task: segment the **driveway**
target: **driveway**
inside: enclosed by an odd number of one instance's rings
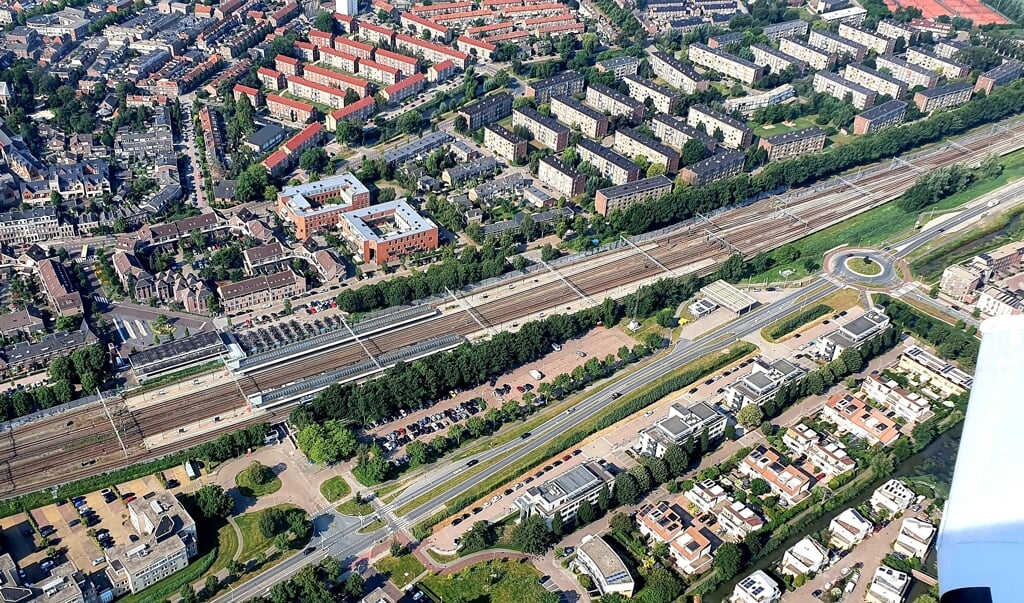
[[[298,457],[288,454],[289,443],[282,443],[260,448],[252,454],[226,462],[207,478],[207,483],[214,483],[223,487],[235,501],[234,513],[247,513],[286,503],[294,504],[313,514],[325,506],[318,490],[319,483],[310,478],[316,466],[310,465],[298,452]],[[255,460],[273,469],[282,482],[281,488],[273,494],[263,496],[256,499],[244,497],[239,493],[235,481],[235,476]]]

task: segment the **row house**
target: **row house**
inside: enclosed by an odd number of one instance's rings
[[[471,37],[480,38],[486,38],[490,36],[512,32],[515,28],[515,24],[511,21],[505,21],[501,22],[471,27],[466,30],[466,35]]]
[[[642,102],[636,100],[618,91],[599,84],[593,84],[587,87],[585,101],[588,105],[603,113],[615,116],[621,116],[632,122],[637,123],[643,119],[646,109]]]
[[[62,263],[56,260],[47,258],[39,262],[36,267],[38,272],[42,291],[59,317],[71,316],[83,313],[84,308],[83,299],[70,275]]]
[[[507,18],[514,20],[524,20],[529,18],[553,16],[568,13],[569,9],[566,5],[559,3],[545,3],[523,6],[516,6],[503,8],[501,12]]]
[[[306,279],[289,269],[269,275],[262,275],[236,282],[220,284],[217,290],[224,312],[229,315],[239,312],[243,312],[262,305],[268,303],[297,298],[306,291]]]
[[[486,9],[478,9],[462,12],[439,16],[432,19],[435,23],[448,27],[464,28],[468,24],[480,20],[486,23],[499,17],[496,12]]]
[[[573,97],[560,95],[551,96],[550,108],[551,112],[558,120],[574,129],[578,128],[583,134],[592,138],[600,139],[607,135],[609,127],[609,119],[603,114],[577,101]]]
[[[409,8],[411,13],[424,17],[432,17],[438,15],[463,12],[473,10],[474,2],[466,1],[437,3],[426,5],[420,5]]]
[[[649,63],[654,73],[672,87],[680,90],[686,94],[692,94],[706,90],[709,84],[707,80],[691,68],[683,64],[670,54],[660,51],[649,54]]]

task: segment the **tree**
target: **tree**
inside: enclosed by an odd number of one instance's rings
[[[453,126],[457,133],[465,133],[468,129],[468,123],[465,117],[461,114],[456,116],[453,122]]]
[[[627,471],[616,476],[614,491],[616,499],[619,505],[631,505],[636,501],[641,492],[638,486],[636,478]]]
[[[223,519],[229,516],[234,506],[234,501],[221,486],[214,484],[209,484],[199,489],[196,494],[196,504],[202,514],[209,519]]]
[[[718,549],[714,557],[713,565],[719,578],[724,581],[729,580],[738,574],[741,568],[742,560],[742,552],[737,544],[730,542],[725,542]]]
[[[681,596],[684,588],[683,584],[675,573],[663,567],[655,567],[646,575],[645,585],[638,595],[637,599],[649,603],[671,603]]]
[[[485,521],[479,521],[474,523],[472,527],[463,534],[459,550],[464,556],[487,548],[493,544],[495,540],[493,528]]]
[[[550,536],[545,520],[540,515],[531,515],[512,528],[511,543],[517,548],[528,554],[543,554],[549,546]]]
[[[206,594],[207,598],[211,598],[217,592],[220,582],[218,578],[213,575],[207,576],[204,586],[204,590]]]
[[[750,493],[756,496],[761,496],[770,492],[770,486],[765,479],[758,477],[751,480],[749,489]]]
[[[584,500],[580,505],[577,511],[577,522],[579,526],[591,523],[595,518],[596,514],[591,504],[588,500]]]
[[[180,592],[181,599],[180,599],[182,603],[198,603],[199,599],[196,593],[191,585],[185,585]]]
[[[318,146],[305,150],[300,157],[299,165],[303,170],[312,175],[320,175],[326,167],[330,160],[326,151],[321,147]]]
[[[749,404],[743,407],[735,414],[738,423],[748,428],[758,425],[761,423],[764,417],[763,412],[759,405],[755,404]]]
[[[276,477],[272,469],[262,464],[258,461],[254,461],[238,475],[241,480],[258,486],[268,484]]]
[[[564,529],[561,513],[555,513],[552,519],[551,527],[551,531],[553,535],[556,539],[560,539],[562,537]]]
[[[406,453],[409,457],[411,466],[415,467],[426,464],[430,462],[429,451],[429,447],[421,440],[416,440],[406,445]]]
[[[728,421],[725,427],[723,437],[729,440],[736,440],[736,432],[734,424]]]
[[[407,553],[407,549],[396,539],[393,539],[391,543],[389,548],[389,552],[392,557],[400,557]]]
[[[351,599],[356,600],[363,596],[365,589],[365,582],[362,576],[357,572],[351,572],[349,576],[345,581],[342,588],[343,593]]]
[[[662,458],[668,465],[673,476],[681,476],[687,471],[689,464],[689,459],[680,446],[673,444],[667,448],[665,453]]]
[[[603,512],[607,511],[610,507],[610,490],[607,483],[605,483],[599,492],[597,502],[598,508]]]
[[[335,22],[333,16],[330,12],[322,11],[317,14],[317,15],[313,22],[313,27],[320,31],[328,33],[333,33],[334,31]]]

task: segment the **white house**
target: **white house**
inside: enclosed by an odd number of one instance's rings
[[[905,573],[895,570],[886,566],[880,566],[876,570],[865,599],[869,603],[902,603],[905,594],[909,585],[909,576]]]
[[[875,490],[870,500],[871,506],[875,512],[886,510],[892,515],[896,515],[909,507],[915,499],[914,493],[901,482],[895,479],[891,479]]]
[[[920,395],[903,388],[893,380],[875,375],[869,375],[864,383],[863,390],[868,399],[894,412],[900,417],[909,422],[918,421],[930,408],[930,402]]]
[[[590,576],[601,594],[616,592],[626,597],[631,597],[635,588],[635,582],[623,560],[619,556],[601,536],[586,536],[577,549],[574,563],[576,568]]]
[[[829,531],[831,535],[831,544],[837,548],[846,549],[851,549],[872,533],[873,525],[867,520],[854,508],[848,508],[834,518],[829,525]]]
[[[720,485],[713,480],[708,479],[694,484],[693,488],[685,493],[686,499],[701,513],[706,513],[710,512],[714,509],[722,502],[726,500],[726,492]]]
[[[781,600],[782,593],[777,583],[762,570],[757,570],[740,581],[736,586],[730,598],[730,603],[775,603]]]
[[[688,575],[698,574],[710,569],[712,561],[712,547],[710,539],[694,526],[691,526],[671,542],[669,549],[670,554],[674,560],[677,567],[683,572]]]
[[[931,524],[913,517],[903,519],[894,547],[895,551],[924,560],[936,533],[936,528]]]
[[[828,559],[828,550],[810,537],[805,537],[784,553],[781,566],[782,573],[794,576],[819,572],[826,566]]]
[[[760,529],[764,526],[764,520],[742,502],[736,501],[729,504],[721,505],[716,517],[719,524],[727,533],[738,540],[750,533]]]

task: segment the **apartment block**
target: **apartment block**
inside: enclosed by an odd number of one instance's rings
[[[815,350],[819,356],[828,361],[836,359],[845,349],[857,347],[885,330],[890,325],[890,320],[882,308],[876,307],[864,314],[840,326],[833,331],[819,338],[818,345]]]
[[[1021,314],[1024,310],[1024,302],[1019,295],[1006,289],[994,285],[984,288],[981,292],[976,303],[976,308],[983,314],[987,316],[1005,316]]]
[[[415,32],[418,36],[422,36],[430,40],[436,40],[446,44],[450,39],[451,32],[448,27],[422,17],[406,12],[400,12],[399,17],[399,23],[405,28],[410,29]]]
[[[967,82],[958,82],[944,86],[917,92],[914,96],[914,102],[921,112],[928,114],[938,110],[956,108],[969,102],[974,90],[974,86]]]
[[[798,19],[762,26],[762,32],[771,42],[776,43],[785,38],[791,38],[800,37],[807,34],[809,25],[806,21]]]
[[[704,402],[699,402],[687,408],[678,403],[671,404],[667,417],[657,420],[652,426],[641,431],[635,448],[640,455],[661,458],[669,447],[676,445],[684,445],[687,441],[699,439],[703,431],[707,428],[709,439],[714,440],[722,436],[726,425],[726,416]],[[642,180],[633,184],[640,184]]]
[[[598,213],[607,216],[610,212],[623,209],[631,205],[645,201],[665,194],[672,191],[672,181],[663,175],[659,175],[630,182],[598,190],[595,197],[595,208]]]
[[[321,60],[319,64],[350,73],[355,73],[358,69],[358,63],[360,58],[355,55],[342,51],[329,48],[322,48],[320,52]]]
[[[249,310],[264,304],[297,297],[306,291],[306,279],[289,269],[268,275],[262,275],[236,282],[218,285],[217,291],[224,311],[229,314]]]
[[[333,227],[337,225],[339,215],[347,211],[367,207],[370,203],[370,192],[353,174],[345,173],[317,181],[286,187],[278,194],[277,211],[284,220],[295,225],[296,237],[300,240],[304,240],[316,232],[326,227]]]
[[[911,375],[917,385],[930,388],[944,396],[949,397],[962,394],[970,390],[973,385],[973,377],[968,373],[956,367],[935,355],[916,346],[912,346],[901,355],[898,362],[898,367]]]
[[[361,59],[358,64],[358,71],[359,75],[367,79],[385,86],[391,85],[397,83],[401,77],[401,73],[399,69],[378,63],[374,61]],[[309,71],[308,67],[306,71],[308,76]]]
[[[629,91],[629,96],[642,103],[648,98],[652,99],[655,108],[658,112],[665,113],[672,113],[672,109],[679,99],[679,95],[670,89],[635,75],[628,75],[623,77],[623,81],[627,84]]]
[[[360,20],[358,30],[359,36],[368,43],[376,45],[389,45],[393,44],[393,38],[395,34],[395,30],[370,23],[364,20]]]
[[[845,23],[857,25],[861,25],[867,15],[867,11],[859,7],[856,6],[827,12],[825,12],[820,15],[821,20],[828,24],[839,23]]]
[[[115,596],[139,592],[161,580],[188,566],[190,559],[198,554],[197,530],[195,522],[177,499],[167,492],[150,492],[127,503],[128,515],[135,532],[134,541],[118,544],[104,552],[108,565],[105,572],[113,587]]]
[[[962,51],[970,47],[970,45],[964,42],[954,39],[939,39],[935,44],[932,51],[938,56],[949,59],[953,58]]]
[[[632,182],[640,178],[641,169],[630,160],[599,143],[586,139],[581,139],[577,145],[577,151],[581,160],[589,163],[595,167],[601,175],[610,179],[614,184],[619,185]]]
[[[734,98],[727,99],[723,104],[725,110],[730,113],[737,111],[745,115],[750,116],[759,109],[779,104],[797,96],[796,92],[791,84],[786,83],[766,92]]]
[[[790,504],[794,504],[804,497],[809,491],[813,478],[798,467],[784,464],[782,455],[772,448],[758,444],[740,463],[738,468],[741,474],[754,478],[762,478],[767,482],[772,491]]]
[[[876,30],[878,34],[890,38],[903,38],[907,47],[916,39],[917,33],[913,28],[906,24],[889,19],[883,19],[878,22]]]
[[[482,57],[488,60],[492,60],[497,49],[496,45],[490,42],[473,38],[466,36],[459,36],[456,41],[456,45],[459,50],[472,56]]]
[[[843,77],[847,80],[861,85],[882,95],[888,95],[893,98],[898,98],[906,92],[906,84],[892,76],[858,63],[851,63],[844,68]]]
[[[955,264],[947,267],[944,271],[940,281],[940,291],[945,294],[958,300],[962,300],[981,286],[986,280],[985,271],[976,266]]]
[[[769,162],[776,161],[809,154],[816,154],[823,149],[826,138],[824,131],[817,127],[810,127],[766,138],[760,140],[759,146],[767,151]]]
[[[895,39],[864,29],[859,26],[846,23],[840,23],[838,29],[839,36],[855,42],[863,46],[879,55],[891,54],[895,47]]]
[[[430,82],[435,83],[445,82],[455,76],[457,72],[457,68],[452,60],[447,59],[441,62],[431,65],[427,70],[427,77]]]
[[[280,90],[286,87],[285,75],[273,69],[265,67],[260,67],[257,72],[257,77],[262,84],[265,90]]]
[[[372,59],[373,57],[375,48],[371,45],[348,38],[339,37],[335,39],[334,46],[335,50],[363,59]]]
[[[642,120],[646,109],[643,103],[608,87],[597,84],[591,84],[586,90],[585,103],[601,112],[614,116],[622,116],[633,122],[638,122]]]
[[[979,76],[975,86],[975,91],[984,91],[988,96],[995,87],[1005,85],[1013,82],[1021,78],[1024,68],[1020,62],[1012,60],[1008,60],[999,66],[992,69]]]
[[[902,122],[906,113],[907,102],[898,100],[891,100],[863,112],[855,117],[853,127],[854,134],[861,135],[869,134],[889,126],[896,125]]]
[[[934,72],[900,58],[892,56],[878,56],[875,61],[878,70],[886,69],[891,76],[905,83],[908,89],[920,86],[931,89],[937,85],[939,76]]]
[[[413,55],[422,55],[425,60],[436,63],[451,59],[456,67],[463,70],[467,67],[470,55],[447,46],[424,40],[404,34],[395,34],[395,49]]]
[[[623,56],[602,61],[598,61],[595,66],[599,72],[612,72],[615,76],[617,80],[627,75],[636,75],[639,69],[640,63],[640,59],[635,57],[627,56]]]
[[[911,47],[907,49],[906,58],[908,62],[919,65],[927,69],[938,72],[948,79],[961,79],[967,77],[969,70],[968,66],[952,59],[945,58],[923,49]]]
[[[540,160],[538,166],[538,180],[549,189],[559,192],[570,198],[582,194],[585,190],[586,176],[564,162],[555,155],[547,155]]]
[[[710,151],[714,151],[717,146],[717,141],[710,135],[703,131],[689,125],[685,121],[671,115],[658,113],[653,119],[653,127],[655,135],[665,144],[680,150],[690,140],[695,139],[699,141]]]
[[[873,105],[877,96],[876,92],[831,72],[816,72],[813,81],[813,88],[815,92],[824,93],[844,101],[846,96],[850,94],[850,102],[855,108],[863,110]]]
[[[850,433],[854,436],[868,440],[872,444],[891,445],[901,434],[900,426],[887,417],[886,413],[872,407],[862,400],[847,394],[835,394],[827,400],[822,410],[822,416],[836,424],[839,430]]]
[[[895,381],[886,377],[872,374],[864,382],[862,389],[868,400],[896,413],[900,417],[909,422],[918,422],[924,414],[930,410],[930,402],[921,396],[902,387]]]
[[[799,73],[803,73],[806,69],[808,65],[806,61],[790,56],[769,46],[758,43],[750,46],[750,49],[754,57],[754,63],[761,66],[769,68],[772,73],[780,73],[788,68],[792,68]]]
[[[527,488],[525,493],[519,496],[513,503],[522,519],[530,515],[539,515],[549,525],[556,514],[561,516],[564,522],[572,522],[580,505],[585,499],[595,506],[599,493],[605,485],[612,487],[614,480],[613,476],[598,463],[590,461],[578,465],[555,478],[541,484]]]
[[[684,167],[680,171],[681,178],[692,186],[700,186],[741,174],[745,163],[745,156],[743,152],[731,149],[722,149],[722,150],[708,158]]]
[[[649,54],[648,60],[655,75],[663,80],[670,86],[680,90],[687,94],[691,94],[706,90],[709,84],[707,80],[691,68],[683,64],[670,54],[659,51]]]
[[[77,290],[76,285],[62,263],[57,260],[47,258],[36,264],[42,290],[48,300],[56,312],[57,316],[71,316],[83,313],[83,300],[81,295]]]
[[[736,410],[751,404],[762,405],[774,397],[779,389],[786,384],[802,377],[807,372],[802,367],[784,359],[770,361],[762,356],[751,363],[749,373],[735,380],[726,386],[722,395],[722,404]]]
[[[330,78],[318,74],[314,76],[320,81],[314,81],[299,77],[290,77],[288,83],[290,92],[295,95],[335,109],[344,107],[345,88],[320,82],[324,81],[343,82],[340,78]]]
[[[763,77],[764,73],[763,67],[739,57],[718,49],[712,48],[702,43],[694,43],[689,46],[688,57],[691,62],[720,73],[732,79],[751,84]]]
[[[630,573],[629,568],[616,551],[600,536],[589,535],[584,537],[576,552],[576,556],[570,567],[574,570],[590,576],[597,590],[602,595],[616,593],[627,599],[632,596],[637,585]]]
[[[549,102],[552,95],[573,95],[581,93],[584,89],[585,81],[583,76],[573,71],[566,71],[550,78],[528,85],[526,89],[526,96],[534,99],[541,104]]]
[[[413,253],[438,249],[438,227],[430,220],[418,214],[403,198],[342,213],[339,217],[339,227],[343,236],[357,252],[363,262],[381,264],[399,261],[405,256]]]
[[[660,143],[629,128],[621,128],[615,132],[613,149],[627,157],[643,156],[652,164],[665,164],[667,173],[674,173],[678,170],[679,162],[679,153],[666,145]]]
[[[789,56],[804,62],[815,70],[827,70],[832,68],[835,64],[837,60],[836,54],[790,38],[783,38],[779,43],[779,51]]]
[[[466,119],[470,132],[483,126],[508,117],[512,112],[513,99],[511,95],[505,92],[487,97],[476,103],[463,108],[459,114]]]
[[[583,134],[592,138],[600,139],[607,135],[609,127],[609,120],[607,116],[577,101],[572,97],[561,95],[552,95],[550,103],[550,111],[558,120],[574,129],[578,128]]]
[[[695,128],[703,127],[705,132],[713,136],[716,130],[720,130],[723,136],[722,146],[735,149],[744,149],[752,144],[753,136],[753,131],[744,124],[732,118],[722,114],[704,105],[694,105],[689,108],[687,119],[687,124]]]
[[[516,162],[526,157],[528,142],[507,129],[497,124],[490,124],[484,127],[484,145],[497,155],[506,159],[512,162]]]
[[[426,78],[422,73],[417,73],[384,88],[382,94],[385,100],[391,104],[397,104],[423,91],[426,85]]]
[[[556,152],[560,152],[568,146],[570,134],[570,129],[553,118],[544,115],[528,106],[513,110],[513,127],[520,126],[527,128],[533,135],[535,140]]]
[[[382,65],[394,68],[399,70],[403,77],[409,77],[419,71],[419,63],[416,58],[378,48],[374,51],[374,61]]]
[[[867,53],[867,49],[864,45],[842,37],[827,30],[812,30],[807,41],[812,46],[839,55],[847,54],[856,61],[862,61],[865,57]]]
[[[372,117],[376,110],[376,102],[373,97],[367,96],[354,103],[348,105],[329,114],[326,119],[326,125],[329,130],[336,131],[338,123],[343,121],[360,120],[364,121]]]

